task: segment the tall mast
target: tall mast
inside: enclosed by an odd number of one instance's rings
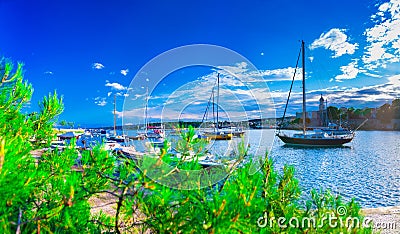
[[[114,135],[118,135],[116,133],[116,95],[114,95]]]
[[[219,114],[218,108],[219,110],[219,74],[218,72],[217,79],[217,97],[216,116],[217,130],[219,127],[219,116],[218,112]]]
[[[303,78],[302,83],[303,101],[303,105],[302,109],[303,113],[303,134],[305,134],[306,130],[306,102],[305,85],[305,55],[304,42],[302,39],[302,74]]]
[[[148,87],[146,87],[146,95],[145,99],[146,97],[145,106],[145,130],[147,133],[148,125]]]
[[[216,127],[215,129],[216,124],[215,117],[215,97],[214,93],[215,85],[212,90],[212,113],[213,117],[214,131],[215,131]]]

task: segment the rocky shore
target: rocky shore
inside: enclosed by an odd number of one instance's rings
[[[370,208],[366,208],[362,209],[363,214],[367,217],[365,218],[372,220],[374,224],[374,233],[391,234],[395,234],[400,233],[400,206],[392,206],[392,207]]]

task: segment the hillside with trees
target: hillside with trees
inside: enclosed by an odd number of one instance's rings
[[[371,108],[369,107],[361,109],[357,109],[353,107],[347,108],[340,108],[333,106],[328,106],[328,116],[330,121],[336,123],[342,123],[343,125],[347,125],[353,128],[358,127],[364,120],[368,119],[368,121],[360,128],[366,130],[400,130],[400,99],[395,99],[390,104],[386,103],[376,108]]]

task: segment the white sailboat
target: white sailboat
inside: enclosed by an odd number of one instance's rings
[[[119,142],[125,142],[125,135],[118,135],[116,129],[116,95],[114,95],[114,119],[113,134],[108,137],[109,140]]]
[[[162,124],[158,125],[150,125],[148,121],[148,96],[149,98],[148,91],[148,87],[146,90],[146,96],[145,115],[145,129],[144,136],[152,146],[157,147],[163,147],[164,143],[165,132]]]
[[[212,129],[210,130],[204,130],[202,134],[200,134],[200,138],[205,138],[209,140],[231,140],[233,136],[233,134],[229,132],[225,131],[222,130],[219,125],[219,72],[217,75],[217,95],[216,99],[217,99],[216,104],[215,106],[214,97],[214,88],[212,92],[213,103],[212,101],[213,109],[213,121],[214,121],[213,125],[214,125]],[[214,119],[215,115],[216,113],[216,119],[215,117]]]

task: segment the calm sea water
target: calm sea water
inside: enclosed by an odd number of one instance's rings
[[[400,205],[400,132],[376,131],[358,131],[353,141],[343,147],[329,148],[300,148],[285,146],[279,139],[275,139],[270,155],[273,159],[275,163],[275,167],[281,170],[284,165],[293,165],[296,170],[296,176],[299,180],[300,185],[305,191],[304,196],[308,196],[309,192],[312,188],[319,189],[330,189],[333,193],[341,195],[346,201],[354,197],[363,207],[375,207]]]
[[[342,147],[324,148],[314,148],[294,147],[286,146],[279,139],[274,137],[274,130],[264,129],[266,130],[251,130],[246,133],[246,143],[250,144],[250,153],[263,154],[266,150],[270,150],[269,155],[273,160],[275,168],[282,171],[284,165],[293,165],[296,170],[295,176],[299,179],[299,183],[304,192],[303,197],[309,199],[310,189],[328,189],[335,194],[339,194],[346,200],[354,198],[360,203],[362,207],[375,207],[400,205],[400,132],[380,131],[358,131],[352,142]],[[229,157],[234,150],[239,138],[229,146],[227,141],[216,141],[210,146],[210,150],[221,157]]]

